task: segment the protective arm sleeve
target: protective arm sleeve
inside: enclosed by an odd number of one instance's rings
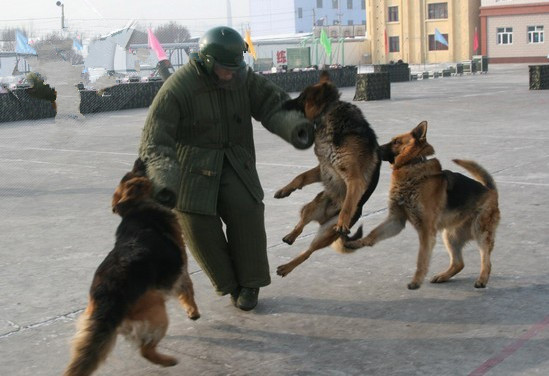
[[[249,85],[252,115],[255,119],[262,122],[263,126],[271,132],[276,134],[291,144],[296,148],[301,149],[309,148],[313,144],[314,138],[314,126],[301,112],[294,110],[284,110],[281,105],[291,98],[282,89],[266,78],[253,72],[249,72],[248,86]]]
[[[181,169],[177,160],[176,141],[177,128],[179,123],[180,115],[180,108],[178,103],[174,96],[167,90],[160,90],[152,103],[147,116],[142,134],[139,150],[139,155],[146,163],[148,177],[152,180],[154,188],[154,196],[160,203],[173,208],[175,205],[181,177]]]

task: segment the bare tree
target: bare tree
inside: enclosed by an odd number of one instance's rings
[[[170,21],[169,23],[162,25],[158,26],[154,31],[155,36],[156,36],[160,43],[180,43],[186,41],[190,39],[190,34],[188,30],[185,26],[180,25],[174,21]]]

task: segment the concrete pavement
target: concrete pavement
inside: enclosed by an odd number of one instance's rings
[[[259,172],[265,192],[267,235],[273,283],[261,290],[259,307],[248,314],[232,307],[228,297],[218,297],[191,256],[192,277],[202,318],[195,323],[187,319],[175,300],[169,303],[170,326],[160,348],[181,361],[176,367],[162,369],[145,361],[122,337],[97,375],[432,375],[549,375],[549,229],[549,156],[548,147],[549,91],[528,91],[528,65],[491,65],[489,73],[391,84],[391,100],[354,103],[362,109],[382,143],[425,120],[429,122],[428,137],[444,167],[460,171],[450,160],[457,157],[475,159],[492,173],[498,185],[502,215],[492,259],[492,274],[486,290],[472,287],[479,272],[479,255],[473,243],[464,249],[465,269],[449,283],[433,285],[426,281],[419,291],[405,288],[415,269],[418,241],[414,230],[408,226],[399,236],[350,255],[340,255],[329,249],[321,250],[283,279],[275,274],[276,266],[290,260],[308,245],[318,226],[311,224],[291,247],[280,240],[296,224],[300,208],[322,189],[319,185],[310,186],[282,200],[274,200],[273,193],[297,174],[316,165],[312,150],[298,151],[254,123]],[[63,117],[53,120],[0,123],[0,375],[60,375],[69,358],[69,342],[74,333],[75,320],[85,306],[89,286],[94,270],[111,248],[119,218],[110,213],[110,200],[114,187],[133,162],[147,109],[88,115],[80,120]],[[385,217],[390,168],[384,163],[379,185],[364,209],[361,222],[367,232]],[[446,268],[449,259],[439,236],[428,276]],[[342,89],[342,99],[352,101],[354,88]]]

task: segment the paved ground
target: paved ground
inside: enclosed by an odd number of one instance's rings
[[[319,251],[283,280],[274,273],[276,266],[289,260],[309,243],[317,227],[311,224],[292,247],[280,241],[297,221],[299,209],[321,189],[316,184],[279,201],[272,198],[275,191],[297,174],[315,165],[312,150],[296,151],[256,124],[258,165],[266,195],[268,244],[273,283],[261,291],[260,306],[249,314],[231,307],[228,297],[218,297],[193,260],[191,269],[202,317],[197,323],[186,319],[175,301],[170,302],[171,327],[160,348],[180,358],[180,365],[166,370],[147,363],[122,338],[98,375],[542,375],[549,375],[549,231],[549,156],[548,147],[549,91],[529,91],[527,65],[490,65],[490,74],[425,80],[391,85],[392,100],[358,103],[383,143],[398,133],[405,132],[424,119],[430,121],[428,136],[445,168],[458,169],[449,161],[455,157],[476,159],[494,174],[499,189],[502,218],[493,255],[493,272],[486,290],[472,287],[479,270],[479,256],[472,243],[465,251],[466,268],[451,282],[439,286],[426,283],[416,292],[405,289],[415,269],[417,237],[409,227],[397,237],[350,255],[340,255],[329,249]],[[0,124],[0,375],[60,375],[69,358],[69,341],[74,332],[74,321],[85,306],[87,290],[94,270],[112,246],[114,231],[119,219],[110,212],[109,203],[114,186],[133,163],[146,109],[86,116],[82,121],[66,119]],[[368,231],[385,217],[390,168],[384,164],[379,186],[366,206],[361,221]],[[429,276],[447,267],[448,258],[440,239],[433,256]],[[342,89],[344,100],[352,100],[354,88]]]

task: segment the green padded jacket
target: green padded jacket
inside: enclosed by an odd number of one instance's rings
[[[177,195],[176,208],[185,212],[215,215],[220,178],[224,157],[228,160],[255,199],[261,201],[264,195],[257,172],[251,117],[261,122],[264,127],[300,149],[308,148],[314,142],[313,126],[300,112],[281,109],[282,103],[289,99],[288,94],[264,77],[255,73],[248,67],[244,84],[237,90],[220,89],[196,61],[192,60],[167,79],[157,94],[148,112],[139,149],[139,155],[147,163],[147,172],[154,184],[155,194],[165,188]]]

